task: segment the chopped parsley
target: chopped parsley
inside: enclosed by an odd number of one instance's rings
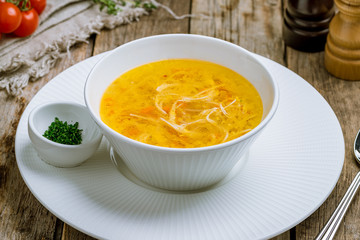
[[[44,133],[43,136],[52,141],[63,144],[72,145],[77,145],[81,144],[82,140],[82,132],[83,130],[78,128],[79,124],[78,122],[77,122],[73,124],[69,124],[65,121],[66,122],[60,121],[58,117],[55,117],[55,119]]]

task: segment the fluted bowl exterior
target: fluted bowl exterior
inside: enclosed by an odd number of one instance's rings
[[[237,45],[218,39],[199,35],[185,34],[165,34],[139,39],[120,46],[104,56],[94,67],[88,76],[84,90],[85,102],[89,112],[112,146],[135,176],[141,180],[153,186],[170,190],[193,190],[208,187],[224,178],[236,164],[245,165],[247,158],[242,158],[259,134],[268,124],[274,115],[278,106],[279,96],[278,88],[275,80],[265,66],[256,59],[253,54]],[[165,59],[179,59],[179,58],[203,60],[219,64],[229,68],[241,74],[255,86],[263,102],[263,117],[261,123],[250,132],[236,139],[218,145],[196,148],[172,148],[155,146],[139,142],[126,137],[113,130],[101,120],[99,112],[101,97],[108,86],[119,76],[129,70],[144,64]]]

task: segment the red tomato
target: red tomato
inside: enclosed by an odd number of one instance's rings
[[[46,6],[46,0],[30,0],[31,6],[36,10],[39,15],[42,13]]]
[[[21,12],[22,16],[21,24],[20,25],[14,32],[15,35],[21,37],[25,37],[31,35],[37,29],[39,22],[39,18],[38,14],[34,8],[33,8],[30,10]]]
[[[21,23],[22,17],[22,15],[18,7],[12,3],[6,2],[5,3],[1,2],[0,5],[0,32],[3,33],[8,33],[12,32],[18,28]]]

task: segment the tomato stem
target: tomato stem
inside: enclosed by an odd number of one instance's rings
[[[31,4],[30,0],[6,0],[6,2],[8,2],[12,3],[18,7],[21,11],[27,11],[31,9]]]

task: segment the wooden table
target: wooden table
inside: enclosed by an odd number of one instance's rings
[[[21,96],[14,98],[7,96],[4,91],[0,92],[0,111],[2,115],[0,123],[0,239],[93,239],[76,230],[59,220],[40,204],[31,193],[25,184],[17,167],[14,151],[14,144],[16,129],[22,113],[31,99],[38,91],[42,87],[58,74],[69,67],[91,56],[107,51],[132,40],[151,35],[166,33],[189,33],[207,35],[223,39],[232,42],[285,66],[305,79],[320,92],[333,109],[339,120],[344,134],[346,155],[342,172],[338,182],[332,193],[320,208],[309,217],[295,227],[275,238],[288,240],[313,239],[324,225],[334,210],[344,194],[347,188],[359,169],[352,154],[353,140],[360,126],[360,82],[345,81],[329,75],[324,68],[324,52],[314,53],[306,53],[297,51],[285,46],[282,37],[282,23],[283,3],[279,0],[240,0],[184,0],[180,1],[160,0],[163,4],[169,6],[177,15],[189,14],[206,14],[212,18],[203,18],[197,17],[175,20],[165,9],[158,9],[148,16],[142,17],[139,21],[110,30],[103,30],[100,34],[91,36],[88,43],[78,44],[71,49],[71,59],[65,58],[58,62],[48,75],[36,82],[30,83]],[[356,196],[337,233],[336,239],[360,239],[360,197]]]

